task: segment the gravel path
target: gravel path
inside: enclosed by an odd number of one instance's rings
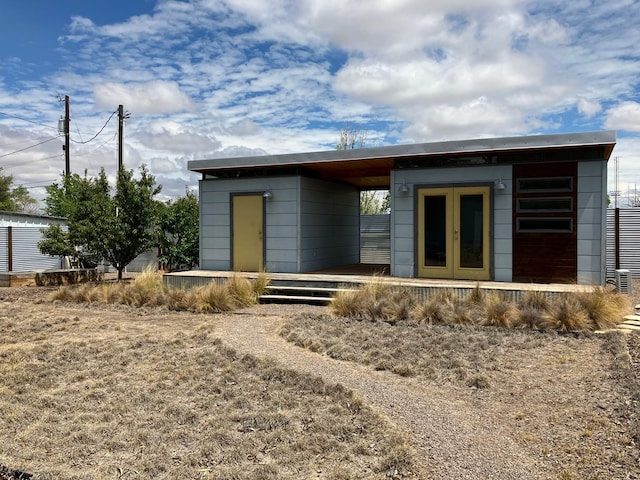
[[[468,408],[446,399],[466,397],[461,393],[456,396],[455,387],[424,385],[384,371],[374,371],[367,367],[331,359],[293,346],[278,335],[287,307],[266,305],[247,310],[245,315],[225,316],[220,326],[225,343],[238,351],[265,358],[270,357],[287,367],[298,371],[320,376],[329,383],[339,383],[359,393],[366,402],[407,432],[417,453],[415,477],[422,479],[526,479],[549,478],[544,466],[502,431],[499,419],[489,414],[468,415]],[[295,312],[301,313],[298,305]],[[460,403],[469,402],[465,398]]]

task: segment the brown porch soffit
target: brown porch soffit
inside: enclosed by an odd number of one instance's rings
[[[321,179],[345,182],[361,188],[388,188],[390,184],[390,173],[397,160],[414,160],[427,167],[436,158],[449,158],[453,160],[479,156],[521,154],[562,150],[573,150],[588,147],[602,147],[602,158],[608,161],[616,142],[616,131],[602,131],[580,133],[530,136],[400,145],[346,150],[258,156],[188,161],[188,169],[205,175],[230,177],[234,174],[242,175],[250,172],[261,171],[267,174],[293,168],[303,172],[308,172]]]

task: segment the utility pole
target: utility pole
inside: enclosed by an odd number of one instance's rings
[[[69,96],[65,94],[64,102],[65,100],[65,113],[64,126],[65,144],[63,148],[65,155],[65,175],[67,178],[70,174],[70,117],[70,113]]]
[[[123,136],[124,114],[123,105],[119,105],[118,110],[118,118],[119,122],[118,133],[119,138],[118,149],[118,172],[122,171],[123,163]]]

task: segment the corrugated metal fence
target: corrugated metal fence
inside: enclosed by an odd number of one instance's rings
[[[634,278],[640,278],[640,208],[621,208],[619,211],[619,231],[620,253],[620,268],[630,270]],[[607,227],[606,264],[607,268],[606,275],[609,278],[615,276],[616,263],[615,260],[615,209],[607,209]]]
[[[22,272],[47,270],[61,268],[60,257],[51,257],[47,255],[42,255],[38,249],[37,244],[43,237],[41,231],[41,227],[0,227],[0,272]]]
[[[380,215],[361,215],[360,220],[360,262],[364,264],[390,264],[390,214],[382,214]]]

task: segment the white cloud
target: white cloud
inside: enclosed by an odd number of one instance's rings
[[[152,150],[183,154],[188,151],[193,155],[200,155],[212,152],[217,150],[221,147],[221,143],[214,137],[203,133],[196,132],[191,129],[177,128],[179,129],[171,128],[171,124],[163,126],[157,123],[150,125],[145,125],[141,128],[136,129],[131,135],[132,139],[139,142],[142,146]]]
[[[16,85],[11,79],[33,68],[21,59],[5,59],[0,80],[0,109],[54,125],[63,110],[55,94],[71,94],[72,138],[82,141],[94,135],[120,103],[133,115],[126,125],[125,142],[128,168],[154,161],[170,185],[193,180],[186,168],[187,159],[247,154],[295,152],[333,148],[340,128],[348,124],[367,129],[377,144],[599,128],[640,131],[636,98],[640,12],[633,0],[554,2],[539,0],[326,0],[151,0],[147,13],[109,24],[97,15],[73,16],[58,46],[62,66]],[[72,145],[72,170],[88,167],[91,174],[104,164],[111,175],[115,170],[115,122],[111,122],[100,137],[88,145]],[[60,153],[59,144],[31,156],[36,169],[49,167],[40,158]],[[4,125],[19,126],[15,120],[1,119]],[[631,144],[624,137],[615,151]]]
[[[594,101],[588,100],[583,98],[578,101],[577,107],[579,112],[588,118],[590,118],[602,111],[602,106],[598,101]]]
[[[95,85],[94,90],[94,98],[97,108],[111,108],[115,105],[125,105],[127,109],[138,114],[157,114],[178,112],[191,109],[192,104],[188,96],[180,90],[180,86],[175,82],[157,81],[142,83],[115,83],[111,82]]]
[[[628,102],[624,102],[608,110],[606,117],[605,126],[606,128],[623,130],[635,132],[640,132],[640,103],[629,101]]]

